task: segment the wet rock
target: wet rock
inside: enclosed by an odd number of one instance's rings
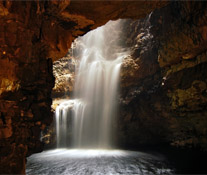
[[[206,12],[206,3],[182,2],[183,3],[174,2],[163,8],[155,11],[143,20],[134,21],[128,22],[131,28],[130,33],[126,34],[128,37],[128,45],[132,51],[131,57],[124,60],[121,72],[121,88],[120,101],[121,107],[118,130],[120,143],[126,147],[130,146],[134,147],[142,145],[165,144],[170,144],[177,147],[197,148],[206,151],[206,130],[207,114],[206,78],[207,74],[206,69],[207,58],[206,53],[206,44],[205,26],[207,25]]]
[[[52,92],[52,97],[55,98],[59,98],[64,96],[67,97],[71,96],[74,87],[75,69],[76,64],[74,58],[70,56],[68,56],[54,62],[53,67],[53,73],[55,77],[55,85]]]

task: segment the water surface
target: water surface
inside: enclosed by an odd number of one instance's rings
[[[41,175],[84,175],[88,174],[97,175],[114,175],[122,174],[126,175],[137,174],[142,174],[146,175],[153,174],[173,174],[173,170],[169,166],[166,161],[161,155],[157,156],[141,152],[130,151],[118,150],[95,150],[65,149],[55,149],[57,150],[45,151],[41,153],[34,154],[28,157],[26,173],[28,175],[32,175],[36,174]]]

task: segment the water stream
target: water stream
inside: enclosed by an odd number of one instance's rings
[[[97,29],[76,40],[76,53],[78,49],[80,62],[76,72],[76,78],[74,92],[74,100],[68,100],[59,105],[56,111],[57,142],[57,147],[67,147],[67,128],[69,128],[67,121],[69,117],[72,118],[72,146],[75,148],[101,148],[107,149],[113,147],[113,136],[115,132],[113,129],[113,125],[116,118],[117,104],[117,97],[119,78],[119,74],[120,68],[123,58],[127,56],[128,52],[124,50],[120,47],[119,40],[120,34],[119,29],[121,24],[121,20],[114,22],[109,22],[104,26]]]

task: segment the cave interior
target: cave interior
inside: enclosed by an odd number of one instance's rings
[[[203,1],[79,1],[72,0],[54,1],[13,1],[5,0],[0,2],[0,111],[0,174],[25,174],[27,157],[31,155],[53,147],[56,143],[52,129],[54,122],[54,110],[61,96],[69,96],[73,93],[74,81],[75,61],[71,57],[72,50],[74,51],[72,42],[80,36],[84,36],[88,32],[106,24],[110,20],[115,21],[121,18],[123,25],[119,28],[122,31],[120,41],[123,47],[130,49],[130,55],[123,60],[120,73],[119,112],[116,127],[118,131],[116,137],[117,145],[122,149],[158,151],[166,155],[169,160],[173,161],[177,169],[177,173],[207,173],[206,165],[207,151],[207,2]],[[70,78],[66,80],[63,74],[68,74]],[[42,134],[49,137],[40,140]]]

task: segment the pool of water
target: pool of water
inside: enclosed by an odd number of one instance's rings
[[[36,175],[34,174],[42,175],[83,175],[87,174],[100,175],[105,175],[110,174],[114,175],[121,174],[125,175],[130,174],[166,174],[173,174],[173,170],[162,155],[154,155],[142,152],[129,151],[119,150],[91,150],[69,149],[57,149],[55,150],[45,151],[41,153],[34,154],[27,158],[26,175]]]

